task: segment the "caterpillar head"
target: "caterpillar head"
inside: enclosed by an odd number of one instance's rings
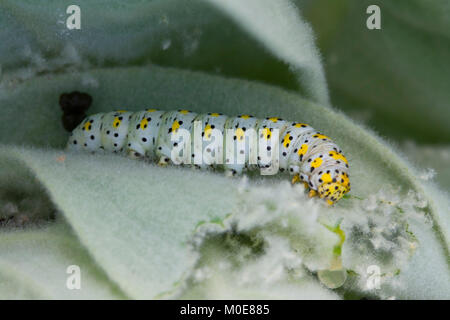
[[[330,206],[342,198],[345,194],[346,193],[350,191],[350,187],[343,184],[339,182],[328,182],[330,183],[325,183],[320,186],[319,185],[318,191],[320,198],[324,198]]]

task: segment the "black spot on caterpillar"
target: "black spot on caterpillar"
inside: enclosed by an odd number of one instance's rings
[[[328,137],[306,124],[283,120],[276,117],[261,119],[248,115],[229,117],[219,113],[197,114],[188,110],[166,111],[149,109],[136,112],[116,111],[88,116],[76,127],[68,141],[68,149],[94,152],[101,151],[119,153],[124,153],[133,158],[147,158],[157,161],[159,165],[176,164],[190,165],[202,169],[223,169],[231,175],[240,174],[245,171],[266,170],[264,174],[274,174],[278,172],[287,172],[293,176],[292,183],[301,182],[310,189],[310,196],[317,194],[331,204],[342,198],[350,189],[348,170],[348,162],[338,146]]]

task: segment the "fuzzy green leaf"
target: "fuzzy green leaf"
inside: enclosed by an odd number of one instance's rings
[[[430,179],[435,179],[444,190],[450,190],[450,145],[419,145],[412,142],[409,142],[402,145],[401,149],[406,155],[410,161],[418,165],[422,170],[421,176],[425,179],[432,180]]]
[[[15,81],[43,73],[65,70],[86,70],[93,67],[104,67],[122,65],[141,65],[150,62],[160,65],[191,69],[262,81],[301,90],[306,97],[324,104],[328,104],[328,92],[323,70],[310,28],[301,18],[296,7],[287,0],[275,1],[188,1],[180,0],[126,1],[108,1],[106,6],[103,1],[80,0],[77,4],[81,10],[81,30],[68,30],[66,26],[66,8],[73,3],[68,0],[47,0],[45,6],[28,0],[16,1],[7,0],[0,3],[0,42],[11,44],[0,48],[0,61],[6,81]]]
[[[197,222],[201,220],[210,220],[218,216],[224,216],[233,205],[232,182],[223,177],[192,172],[160,168],[120,157],[108,157],[66,154],[62,151],[2,148],[0,161],[3,168],[9,168],[12,162],[21,161],[24,168],[29,169],[44,186],[57,207],[61,210],[83,245],[87,248],[94,259],[128,296],[134,298],[154,298],[174,289],[174,285],[191,269],[196,260],[196,255],[190,248],[189,242]],[[230,197],[218,202],[222,193],[229,193]],[[198,190],[202,190],[207,186],[203,197],[197,197]],[[66,157],[62,162],[58,160],[61,156]]]
[[[126,298],[106,277],[102,271],[94,264],[88,254],[80,245],[78,241],[67,226],[60,222],[55,224],[45,226],[39,229],[10,231],[0,233],[0,299],[116,299]],[[71,288],[66,285],[69,278],[74,272],[67,273],[68,267],[74,265],[78,266],[80,271],[80,289]]]

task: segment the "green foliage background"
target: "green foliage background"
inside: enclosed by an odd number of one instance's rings
[[[83,29],[71,32],[65,28],[67,1],[7,1],[0,2],[0,105],[1,111],[0,142],[0,298],[89,298],[112,299],[137,298],[312,298],[333,299],[372,296],[378,298],[450,298],[449,243],[450,220],[448,190],[450,185],[449,112],[449,5],[447,1],[380,1],[332,0],[302,1],[272,0],[225,1],[80,1]],[[74,90],[88,92],[95,98],[90,113],[126,108],[133,111],[149,107],[165,109],[185,107],[197,112],[218,111],[232,116],[245,111],[260,117],[273,115],[305,121],[329,134],[344,149],[352,164],[352,196],[331,209],[284,188],[281,179],[250,179],[243,192],[241,182],[212,173],[200,173],[178,168],[164,168],[113,156],[67,154],[63,148],[68,135],[61,126],[58,95]],[[328,273],[339,238],[322,224],[336,225],[340,220],[347,237],[339,255],[348,274],[346,283],[337,290],[328,289],[337,280]],[[388,275],[380,289],[369,291],[365,286],[364,267],[380,263]],[[68,290],[65,285],[67,265],[78,264],[83,271],[82,290]],[[365,27],[367,5],[378,4],[382,11],[382,30],[370,31]],[[266,203],[257,197],[243,198],[241,193],[253,195],[261,184],[262,191],[296,203],[295,212],[281,202]],[[230,234],[229,219],[238,221],[240,237],[222,242],[209,237]],[[248,280],[249,270],[265,279],[278,275],[274,281],[262,286],[258,279]],[[257,209],[277,217],[262,224],[255,217]],[[419,247],[407,254],[411,231]],[[396,231],[393,239],[379,231],[388,227]],[[219,262],[224,257],[234,265],[224,270]],[[259,240],[266,244],[262,253],[254,249]],[[270,253],[281,245],[283,256]],[[354,244],[367,242],[367,250],[362,250]],[[369,222],[375,228],[359,234]],[[395,206],[382,203],[388,197]],[[302,261],[293,265],[292,255]],[[313,242],[301,236],[308,232]],[[198,231],[199,223],[208,231]]]

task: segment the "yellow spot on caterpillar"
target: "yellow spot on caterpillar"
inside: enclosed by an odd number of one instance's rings
[[[308,144],[302,144],[298,151],[299,152],[297,152],[300,157],[304,156],[307,152],[309,147]]]
[[[244,119],[248,119],[252,117],[251,115],[241,115],[240,118]]]
[[[84,124],[84,130],[89,131],[91,130],[91,123],[92,122],[88,121]]]
[[[177,131],[180,127],[180,125],[178,121],[176,120],[175,120],[172,125],[171,130],[172,128],[171,132],[177,132]]]
[[[191,111],[185,110],[180,110],[179,112],[182,114],[187,114]]]
[[[144,130],[145,129],[147,128],[148,124],[148,120],[145,118],[143,118],[140,123],[140,129]]]
[[[316,168],[320,167],[323,162],[322,158],[318,157],[317,158],[313,160],[311,164],[311,168]]]
[[[333,179],[332,178],[330,174],[328,173],[324,173],[321,177],[321,178],[323,182],[324,183],[328,183],[332,182]]]
[[[243,129],[241,128],[237,128],[235,132],[235,134],[238,140],[243,140],[245,133]]]
[[[341,160],[348,164],[348,161],[344,155],[335,151],[330,151],[329,155],[334,159],[337,160]]]
[[[266,140],[270,139],[271,133],[270,129],[266,127],[266,128],[263,129],[262,132],[264,139]]]
[[[298,128],[310,126],[307,124],[301,123],[297,123],[293,126]]]
[[[211,113],[210,116],[215,117],[217,117],[221,115],[218,113]]]
[[[315,138],[320,139],[327,139],[331,140],[329,137],[319,133],[316,134],[312,136]]]
[[[317,196],[317,191],[312,189],[309,191],[309,197],[311,198]]]
[[[271,117],[273,118],[269,118],[269,120],[275,123],[280,119],[277,117]]]
[[[290,147],[289,146],[290,141],[292,140],[292,136],[290,134],[286,134],[283,139],[283,146],[286,148]]]
[[[147,109],[147,112],[151,112],[149,113],[157,111],[157,109]]]
[[[116,112],[120,113],[124,113],[128,111],[122,110],[117,110]]]
[[[115,117],[114,119],[113,126],[114,128],[118,128],[120,126],[121,122],[122,121],[118,118],[120,117]]]
[[[204,138],[208,139],[208,141],[211,137],[211,133],[212,129],[210,124],[209,124],[205,127],[204,134]]]

